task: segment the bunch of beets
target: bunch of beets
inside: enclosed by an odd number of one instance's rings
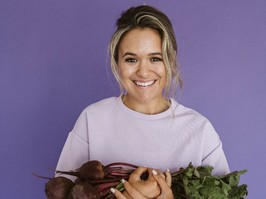
[[[48,199],[100,199],[115,198],[113,194],[112,195],[109,189],[113,187],[118,189],[120,185],[120,190],[123,190],[121,179],[128,179],[130,174],[138,167],[131,164],[119,162],[109,164],[105,166],[100,162],[96,160],[92,160],[85,163],[79,168],[74,171],[56,171],[56,173],[71,175],[77,177],[74,183],[69,179],[63,176],[48,178],[49,180],[45,185],[45,194]],[[142,178],[145,179],[145,174]]]
[[[110,192],[110,188],[115,188],[121,191],[124,191],[123,183],[121,183],[121,179],[129,180],[128,179],[130,175],[138,166],[127,163],[118,162],[109,164],[105,166],[100,162],[96,160],[92,160],[85,163],[79,168],[73,171],[57,171],[55,173],[71,175],[77,177],[74,183],[68,178],[61,176],[51,178],[47,178],[50,180],[45,185],[45,193],[48,199],[113,199],[116,197]],[[247,185],[245,184],[239,185],[240,176],[246,172],[246,170],[236,171],[227,174],[223,176],[213,176],[212,173],[213,167],[209,166],[204,166],[194,167],[191,163],[185,168],[180,168],[178,171],[171,173],[172,179],[172,189],[175,199],[245,199],[248,194]],[[142,180],[148,180],[148,173],[144,173],[141,177]]]

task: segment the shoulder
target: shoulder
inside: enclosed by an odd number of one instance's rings
[[[91,104],[84,108],[80,114],[78,118],[78,122],[80,120],[87,120],[89,116],[96,117],[98,116],[96,115],[104,115],[101,113],[106,113],[112,111],[111,109],[114,107],[117,102],[117,97],[109,97],[111,98],[106,98]]]
[[[197,111],[191,108],[185,106],[175,101],[173,102],[176,103],[176,106],[174,110],[174,114],[176,119],[185,126],[186,126],[190,129],[194,129],[197,132],[205,136],[216,137],[217,137],[217,133],[209,119]]]
[[[87,129],[87,124],[89,121],[93,122],[101,120],[108,115],[112,114],[112,110],[117,100],[117,97],[110,97],[91,104],[85,108],[83,110],[80,114],[75,124],[75,128],[79,128],[81,127],[85,129],[86,127]]]
[[[181,104],[178,102],[174,100],[172,100],[173,105],[174,104],[173,108],[175,116],[181,119],[187,120],[191,120],[201,122],[209,122],[209,120],[203,115],[197,111],[193,109]]]
[[[92,104],[86,107],[83,111],[83,112],[87,113],[85,112],[98,111],[103,110],[107,110],[112,107],[117,103],[117,97],[108,97],[110,98],[106,98]]]

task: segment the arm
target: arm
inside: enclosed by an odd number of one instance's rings
[[[65,143],[58,161],[56,169],[57,170],[65,171],[74,170],[80,167],[83,163],[88,161],[89,157],[88,156],[88,144],[85,142],[73,132],[70,132]],[[68,175],[63,175],[65,177],[70,178],[73,182],[76,178],[76,177]],[[56,176],[62,176],[62,175],[63,174],[56,174]]]
[[[213,175],[222,175],[226,174],[230,172],[226,157],[222,147],[222,143],[219,136],[216,132],[212,125],[208,122],[205,126],[204,131],[205,129],[205,137],[204,148],[203,152],[202,165],[209,165],[213,166]]]
[[[213,169],[212,174],[215,175],[224,175],[230,172],[227,161],[226,157],[222,148],[222,143],[220,142],[218,146],[209,153],[202,161],[202,165],[209,165],[213,166]]]
[[[82,113],[78,119],[73,129],[69,134],[67,138],[63,148],[57,164],[56,170],[62,170],[66,171],[70,170],[74,170],[80,167],[83,163],[88,161],[89,159],[89,147],[87,135],[88,135],[87,125],[86,118],[86,114]],[[73,181],[77,178],[69,175],[64,175],[64,177],[67,177]],[[56,174],[56,176],[63,175],[61,174]]]

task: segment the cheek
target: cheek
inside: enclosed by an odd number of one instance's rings
[[[161,80],[161,86],[164,87],[166,86],[167,82],[167,73],[165,68],[161,68],[158,72],[159,76],[160,74]]]
[[[167,72],[166,73],[166,68],[164,67],[159,67],[157,70],[157,74],[164,80],[166,80]]]
[[[122,78],[123,80],[125,73],[124,68],[122,64],[120,63],[122,62],[118,62],[117,64],[118,74],[121,80]]]
[[[134,75],[134,71],[135,72],[133,67],[123,66],[125,65],[119,65],[122,67],[119,67],[120,75],[121,78],[124,79],[128,78],[132,76],[133,73]]]

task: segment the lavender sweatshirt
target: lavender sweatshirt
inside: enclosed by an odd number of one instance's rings
[[[89,160],[99,160],[104,165],[114,162],[125,162],[141,166],[146,166],[163,170],[164,171],[168,168],[173,171],[186,166],[191,162],[194,166],[205,165],[210,165],[214,167],[213,174],[220,175],[228,173],[229,169],[225,155],[222,148],[222,143],[217,133],[209,121],[203,116],[197,112],[182,105],[172,99],[170,108],[164,112],[153,115],[148,115],[133,111],[124,105],[120,97],[111,97],[93,104],[84,109],[76,122],[73,129],[68,136],[60,156],[57,166],[57,170],[71,170],[79,168],[82,164]],[[70,177],[73,181],[75,179]]]

